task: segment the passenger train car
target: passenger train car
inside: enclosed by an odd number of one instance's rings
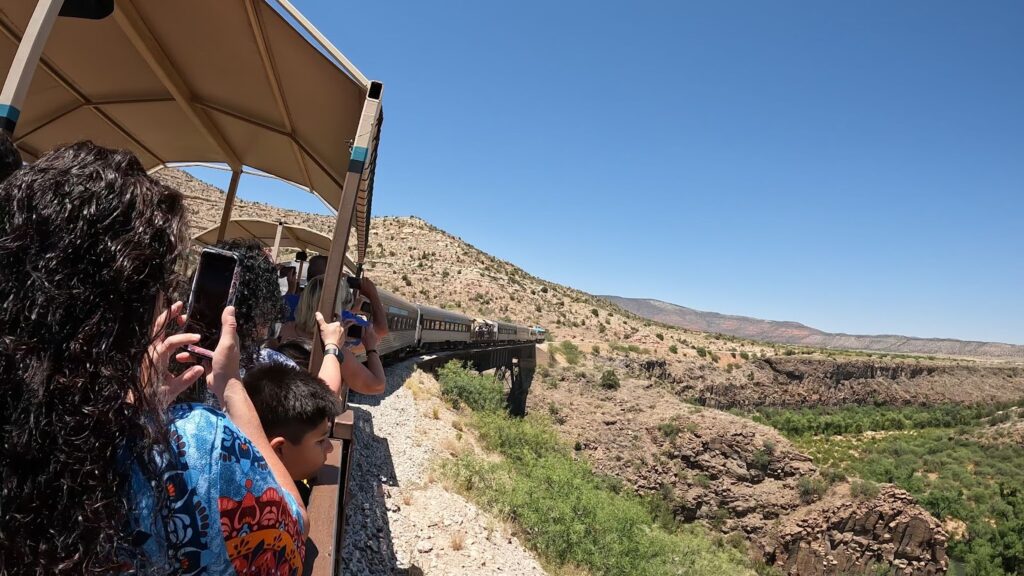
[[[381,356],[397,355],[404,351],[422,351],[480,346],[499,345],[543,341],[547,331],[537,326],[527,327],[505,322],[485,319],[474,319],[459,312],[411,303],[392,293],[378,289],[387,319],[389,334],[379,340],[378,349]]]
[[[378,345],[379,354],[383,357],[401,350],[418,347],[419,336],[420,314],[418,307],[406,301],[391,293],[378,289],[378,293],[381,299],[381,303],[387,317],[387,325],[390,333],[381,339]]]
[[[460,347],[470,342],[472,335],[473,319],[461,313],[423,305],[419,305],[420,317],[420,334],[419,347],[424,350]]]

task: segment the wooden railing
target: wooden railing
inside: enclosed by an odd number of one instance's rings
[[[342,553],[345,531],[345,514],[349,497],[348,486],[354,450],[353,412],[348,410],[336,418],[332,429],[331,440],[334,450],[328,457],[328,461],[314,480],[307,510],[310,526],[307,542],[305,574],[312,576],[339,576],[344,573]]]

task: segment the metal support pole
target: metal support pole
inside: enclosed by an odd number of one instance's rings
[[[338,310],[334,310],[337,292],[342,278],[343,267],[360,184],[370,153],[369,147],[381,112],[381,98],[382,88],[379,83],[373,82],[366,98],[351,150],[349,163],[343,185],[321,297],[318,309],[327,320],[333,319]],[[309,371],[314,374],[318,374],[323,358],[322,344],[317,332],[314,336]],[[342,397],[344,403],[347,390],[347,385],[343,384]]]
[[[57,19],[64,0],[39,0],[19,45],[0,96],[0,128],[9,134],[13,135],[34,74],[48,38]]]
[[[272,249],[272,260],[276,263],[278,259],[278,256],[284,223],[280,219],[277,223],[277,228],[274,243]]]
[[[226,196],[221,219],[217,235],[217,242],[223,241],[226,234],[228,224],[230,220],[238,186],[241,175],[241,168],[233,169],[228,191]]]

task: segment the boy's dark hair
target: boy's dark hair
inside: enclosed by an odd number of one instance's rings
[[[318,426],[326,419],[332,419],[340,413],[340,401],[321,379],[313,376],[305,370],[277,363],[259,365],[246,372],[243,382],[268,437],[282,436],[293,444],[300,444],[303,437]]]
[[[311,354],[308,345],[298,340],[290,340],[280,344],[272,349],[284,355],[300,366],[306,366],[310,363]]]

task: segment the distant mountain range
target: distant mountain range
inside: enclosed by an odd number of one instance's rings
[[[761,341],[810,347],[876,351],[880,352],[1013,359],[1024,359],[1024,346],[998,343],[935,338],[918,338],[895,335],[855,335],[825,332],[793,321],[775,321],[701,311],[653,299],[627,298],[616,296],[599,296],[639,316],[670,325],[697,331],[717,333]]]

